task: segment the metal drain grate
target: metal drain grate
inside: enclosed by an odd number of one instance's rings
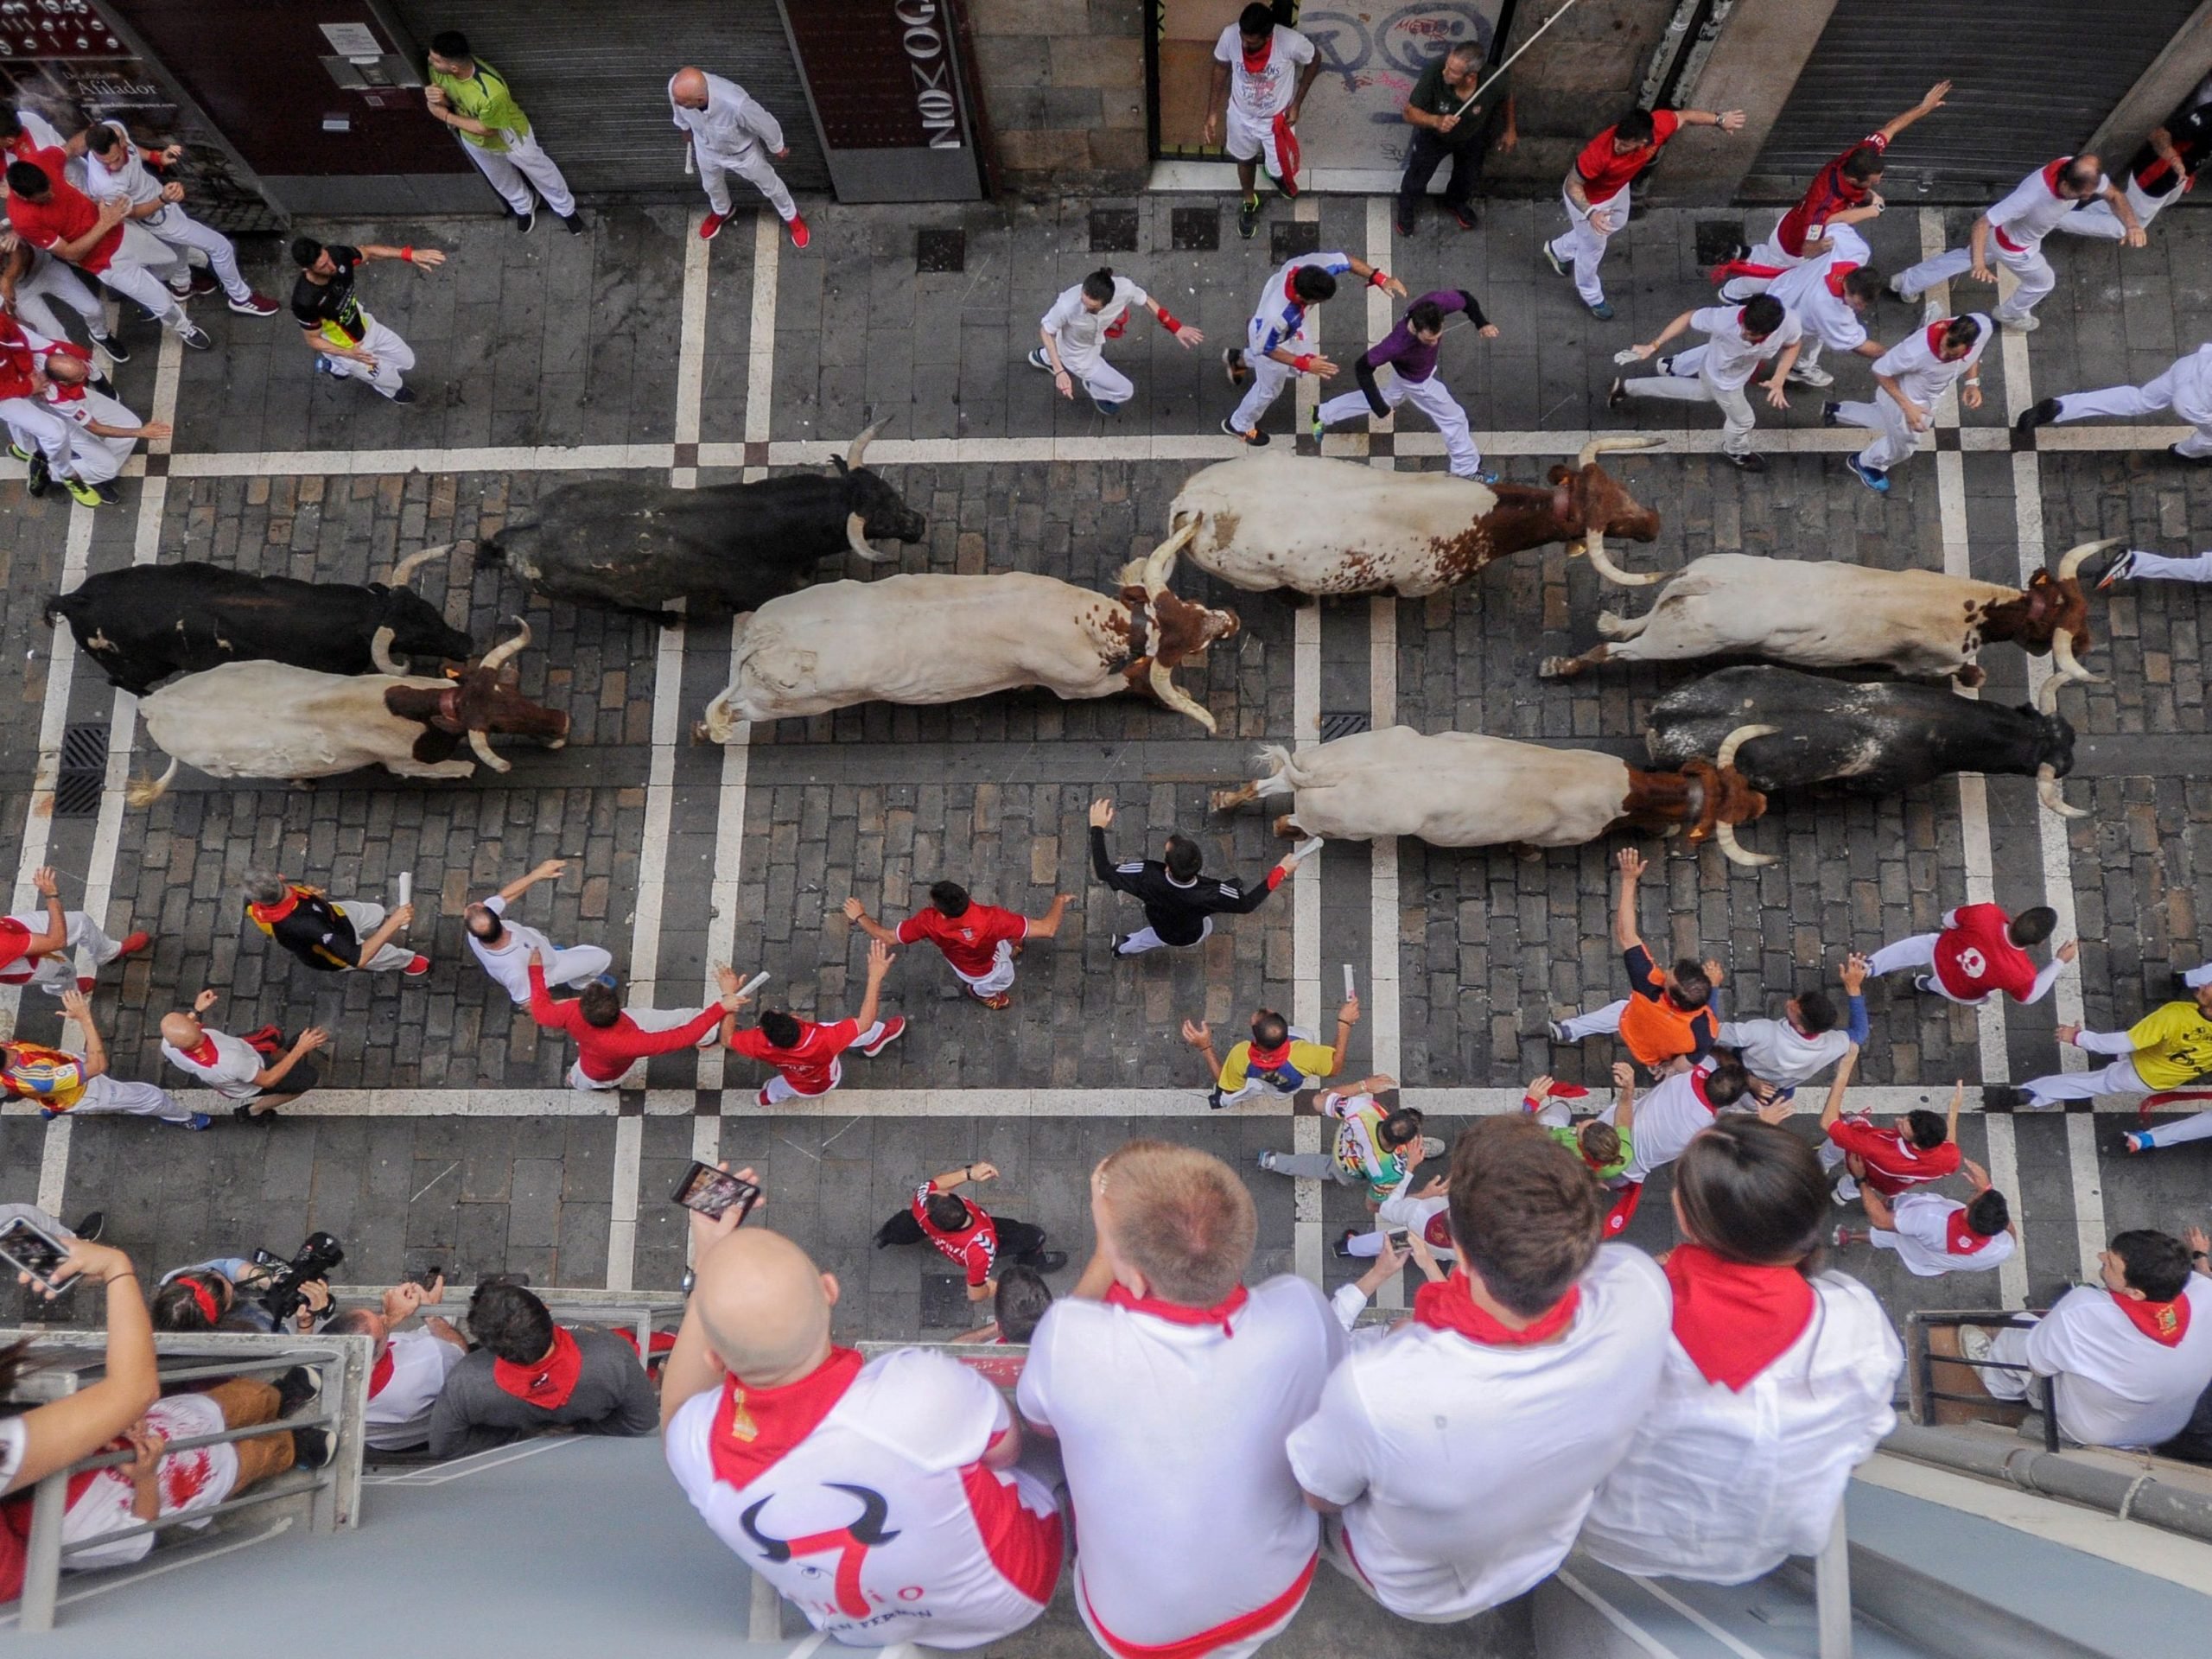
[[[1372,730],[1371,715],[1363,712],[1338,711],[1321,713],[1319,728],[1321,741],[1327,741]]]
[[[1093,208],[1089,214],[1090,250],[1093,252],[1134,252],[1138,247],[1139,216],[1135,209],[1110,209]]]
[[[1317,221],[1275,221],[1269,227],[1272,263],[1278,266],[1294,257],[1319,251],[1319,226]]]
[[[1700,267],[1707,269],[1729,260],[1744,241],[1742,223],[1736,220],[1700,219],[1694,225],[1694,239],[1696,259]]]
[[[965,239],[964,230],[958,228],[922,228],[917,234],[917,270],[922,273],[958,273],[964,270]]]
[[[920,1276],[920,1323],[922,1329],[932,1331],[959,1331],[968,1329],[979,1320],[977,1307],[968,1300],[964,1278],[960,1274],[925,1270]]]
[[[104,724],[86,723],[67,726],[63,734],[54,796],[54,817],[67,818],[90,817],[98,814],[105,779],[109,750],[109,728]]]
[[[1171,209],[1171,227],[1172,246],[1175,251],[1217,251],[1220,241],[1220,215],[1218,208],[1211,207],[1180,207]]]

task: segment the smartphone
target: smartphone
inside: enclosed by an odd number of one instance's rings
[[[17,1217],[0,1230],[0,1261],[30,1277],[31,1288],[41,1294],[54,1294],[71,1288],[77,1281],[76,1274],[57,1283],[54,1276],[67,1255],[67,1247],[28,1219]]]
[[[1393,1250],[1403,1250],[1409,1248],[1409,1230],[1405,1229],[1392,1229],[1386,1232],[1386,1242]]]
[[[443,1272],[442,1266],[434,1265],[407,1275],[407,1282],[415,1282],[427,1293],[435,1288]]]
[[[737,1206],[740,1224],[761,1196],[761,1189],[753,1182],[694,1160],[671,1195],[674,1201],[711,1218],[719,1218]]]

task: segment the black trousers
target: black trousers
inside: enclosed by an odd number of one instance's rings
[[[992,1217],[998,1241],[1000,1260],[1020,1264],[1036,1255],[1044,1249],[1046,1236],[1043,1229],[1018,1219],[995,1216]],[[874,1236],[878,1245],[903,1245],[924,1243],[927,1236],[910,1210],[902,1210],[884,1223]]]
[[[1412,141],[1398,194],[1396,213],[1402,222],[1412,219],[1439,167],[1448,162],[1452,170],[1443,197],[1446,207],[1465,207],[1469,204],[1480,177],[1490,143],[1486,132],[1463,147],[1451,147],[1426,128],[1413,131]]]

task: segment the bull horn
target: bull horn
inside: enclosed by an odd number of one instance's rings
[[[1194,537],[1200,522],[1194,517],[1178,530],[1123,577],[1125,581],[1134,579],[1142,586],[1149,595],[1156,598],[1166,590],[1180,552]]]
[[[861,466],[867,448],[888,423],[890,417],[887,416],[866,428],[855,437],[849,447],[845,460],[848,469],[857,469]]]
[[[2044,684],[2036,699],[2036,708],[2044,715],[2056,715],[2060,694],[2065,685],[2070,683],[2069,677],[2062,673],[2054,672],[2045,678]]]
[[[2055,766],[2049,762],[2037,766],[2036,776],[2038,799],[2044,807],[2062,817],[2074,818],[2089,816],[2086,810],[2076,808],[2068,804],[2064,799],[2057,781]]]
[[[473,728],[467,731],[468,743],[480,762],[491,769],[503,773],[511,771],[511,762],[498,754],[490,743],[487,734],[482,730]]]
[[[1633,435],[1616,435],[1593,438],[1579,452],[1577,467],[1590,466],[1598,454],[1611,452],[1648,449],[1662,447],[1666,440],[1656,435],[1637,434]]]
[[[2054,632],[2051,641],[2052,652],[2057,673],[2069,680],[2084,683],[2101,683],[2101,677],[2082,667],[2075,655],[2074,632],[2062,627]]]
[[[1743,745],[1755,738],[1777,734],[1781,728],[1770,724],[1747,724],[1732,729],[1724,740],[1715,757],[1714,764],[1717,771],[1726,772],[1733,766],[1737,754]]]
[[[173,756],[167,768],[159,779],[135,778],[125,788],[125,800],[134,810],[149,807],[162,798],[168,791],[180,770],[181,762]]]
[[[410,666],[400,663],[391,656],[391,649],[395,638],[395,631],[391,626],[379,626],[372,636],[370,649],[372,662],[379,672],[396,677],[405,677],[410,671]]]
[[[846,527],[849,549],[858,556],[871,563],[886,562],[891,557],[874,550],[866,539],[865,516],[859,512],[849,513]]]
[[[1217,722],[1211,714],[1174,683],[1171,667],[1154,656],[1150,664],[1148,678],[1151,688],[1163,705],[1198,721],[1211,734],[1217,731]]]
[[[2063,556],[2057,568],[2057,576],[2062,581],[2075,579],[2081,567],[2088,559],[2123,543],[2128,537],[2118,537],[2078,544]]]
[[[513,620],[519,631],[515,637],[495,646],[484,656],[479,665],[480,670],[497,671],[531,643],[532,634],[527,621],[517,616]]]
[[[413,572],[426,563],[454,555],[459,543],[450,543],[422,550],[401,561],[394,569],[387,584],[395,588],[406,587]]]
[[[1777,855],[1754,853],[1742,847],[1736,836],[1734,825],[1724,821],[1717,821],[1714,826],[1714,838],[1729,861],[1742,867],[1758,868],[1771,865],[1778,861]]]
[[[1592,527],[1580,547],[1588,558],[1592,568],[1605,579],[1618,585],[1636,587],[1656,584],[1664,579],[1663,573],[1635,574],[1628,572],[1612,562],[1605,548],[1605,531]]]

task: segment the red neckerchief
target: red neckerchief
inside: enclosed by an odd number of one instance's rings
[[[1294,1039],[1287,1039],[1282,1044],[1273,1048],[1263,1049],[1255,1041],[1248,1049],[1248,1070],[1264,1071],[1272,1071],[1288,1064]]]
[[[494,1360],[493,1382],[502,1391],[545,1410],[554,1410],[567,1403],[575,1387],[581,1372],[582,1353],[575,1338],[566,1328],[555,1325],[552,1347],[546,1356],[531,1364],[518,1364],[501,1358]]]
[[[1839,263],[1832,266],[1827,275],[1824,280],[1828,291],[1832,296],[1839,298],[1842,297],[1845,279],[1849,273],[1859,268],[1859,263]]]
[[[184,1052],[188,1058],[202,1066],[213,1066],[219,1059],[219,1052],[213,1037],[204,1030],[200,1044],[193,1048]]]
[[[1579,1308],[1580,1286],[1573,1286],[1559,1301],[1522,1329],[1516,1330],[1503,1324],[1472,1300],[1470,1281],[1463,1269],[1455,1269],[1446,1281],[1424,1284],[1416,1294],[1413,1319],[1416,1324],[1454,1332],[1475,1343],[1493,1347],[1524,1347],[1545,1342],[1567,1329]]]
[[[1710,1069],[1702,1065],[1694,1067],[1688,1075],[1692,1091],[1695,1098],[1709,1113],[1718,1116],[1719,1109],[1710,1100],[1706,1089],[1706,1080],[1710,1074]]]
[[[716,1479],[741,1491],[808,1437],[849,1390],[863,1364],[857,1350],[834,1346],[824,1363],[796,1382],[772,1389],[747,1389],[734,1376],[726,1377],[708,1440],[709,1458]]]
[[[1974,1230],[1967,1220],[1967,1211],[1963,1207],[1952,1211],[1947,1222],[1946,1249],[1954,1255],[1970,1255],[1977,1253],[1990,1243],[1994,1235],[1983,1235]]]
[[[2138,1331],[2168,1349],[2178,1346],[2188,1331],[2192,1309],[2185,1294],[2169,1301],[2139,1300],[2112,1293],[2114,1303]]]
[[[1194,1307],[1165,1301],[1149,1295],[1139,1297],[1117,1282],[1109,1287],[1103,1300],[1108,1305],[1155,1317],[1169,1323],[1193,1326],[1218,1325],[1224,1338],[1233,1337],[1232,1320],[1249,1302],[1249,1293],[1240,1283],[1225,1300],[1209,1307]]]
[[[395,1359],[388,1344],[385,1351],[375,1363],[369,1379],[368,1397],[372,1399],[378,1396],[390,1382],[396,1369]]]
[[[87,388],[82,385],[72,385],[67,382],[49,378],[46,396],[49,401],[56,403],[77,402],[85,399]]]
[[[1240,41],[1243,66],[1248,73],[1255,76],[1262,73],[1268,68],[1271,57],[1273,43],[1271,33],[1267,44],[1256,54],[1243,48]]]
[[[1948,329],[1951,319],[1942,319],[1929,326],[1926,331],[1925,337],[1928,347],[1939,361],[1944,360],[1942,357],[1942,338]]]
[[[1705,1378],[1738,1392],[1796,1343],[1811,1321],[1816,1300],[1812,1287],[1795,1267],[1759,1267],[1727,1262],[1704,1247],[1685,1242],[1670,1251],[1663,1268],[1674,1292],[1672,1332]]]
[[[2041,175],[2045,188],[2055,196],[2058,195],[2059,176],[2074,158],[2069,156],[2058,158],[2041,169]]]
[[[300,902],[301,893],[296,887],[288,889],[285,898],[276,905],[265,906],[257,904],[249,904],[249,912],[257,922],[265,926],[280,921],[292,913]]]

